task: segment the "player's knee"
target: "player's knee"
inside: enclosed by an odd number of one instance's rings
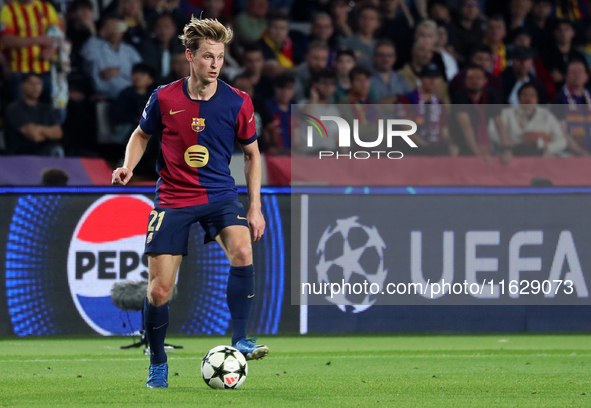
[[[240,245],[233,249],[232,254],[232,258],[231,263],[235,266],[247,266],[252,264],[252,249],[249,243],[248,244]]]
[[[161,286],[153,285],[148,289],[148,295],[150,303],[157,307],[158,307],[166,303],[169,299],[171,291]]]

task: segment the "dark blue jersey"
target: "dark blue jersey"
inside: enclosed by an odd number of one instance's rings
[[[250,144],[257,138],[252,101],[247,94],[228,85],[224,81],[218,80],[216,93],[208,100],[192,100],[187,93],[188,77],[160,87],[153,92],[140,120],[140,128],[147,134],[159,137],[161,148],[156,167],[159,177],[157,185],[155,205],[166,208],[178,208],[214,202],[237,197],[235,183],[230,173],[229,165],[236,140],[242,144]]]

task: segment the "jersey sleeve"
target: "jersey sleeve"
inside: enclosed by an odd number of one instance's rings
[[[13,15],[10,8],[6,5],[1,8],[0,14],[0,35],[8,34],[17,35],[17,29],[14,25]]]
[[[49,3],[47,3],[49,25],[55,25],[59,27],[63,30],[63,28],[57,13],[53,5]]]
[[[245,95],[244,100],[238,115],[235,126],[236,138],[239,143],[245,145],[252,143],[257,139],[256,127],[253,103],[251,99],[248,95]]]
[[[145,107],[141,117],[139,125],[143,132],[149,135],[155,134],[162,122],[161,115],[158,98],[158,93],[159,87],[153,91]]]

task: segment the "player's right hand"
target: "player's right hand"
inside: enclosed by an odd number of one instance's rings
[[[115,185],[126,185],[129,181],[133,175],[132,171],[129,169],[125,167],[120,167],[113,171],[112,176],[112,184]]]

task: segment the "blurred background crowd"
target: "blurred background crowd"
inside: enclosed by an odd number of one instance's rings
[[[313,116],[338,115],[334,104],[351,105],[369,117],[375,104],[397,106],[399,114],[414,119],[420,128],[413,139],[421,148],[409,153],[428,155],[476,155],[488,159],[495,154],[507,161],[513,156],[587,156],[591,148],[591,94],[587,89],[591,59],[591,12],[587,0],[297,0],[15,0],[1,5],[0,104],[1,124],[0,153],[55,156],[102,157],[115,166],[122,158],[125,144],[154,88],[189,75],[189,65],[177,36],[192,15],[218,19],[236,32],[233,41],[227,45],[221,79],[252,96],[261,150],[268,155],[285,155],[337,148],[335,136],[310,149],[301,133],[292,135],[290,104],[308,105],[307,113]],[[137,171],[151,173],[154,160],[147,159]],[[157,156],[158,145],[151,140],[148,155]]]

